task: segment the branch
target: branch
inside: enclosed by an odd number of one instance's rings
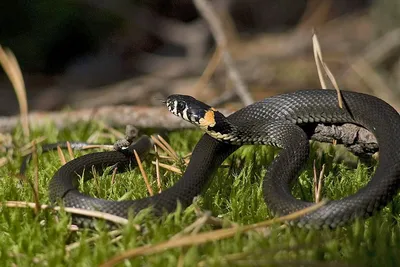
[[[80,109],[71,111],[51,112],[32,112],[28,115],[29,123],[32,128],[41,127],[49,123],[54,123],[58,130],[83,121],[100,121],[112,127],[124,127],[129,124],[133,125],[138,128],[162,128],[172,130],[172,129],[193,128],[191,124],[175,116],[167,111],[165,107],[151,107],[129,106],[106,106],[98,108]],[[0,118],[0,132],[12,132],[19,122],[19,116],[14,116],[4,117],[4,116]],[[224,110],[228,113],[230,111]]]
[[[206,0],[193,0],[194,4],[201,15],[207,21],[209,25],[214,38],[219,48],[221,49],[223,57],[228,73],[229,77],[234,84],[234,88],[236,91],[236,93],[240,98],[245,106],[252,104],[254,102],[249,92],[247,87],[241,78],[236,68],[233,60],[227,48],[227,39],[223,29],[222,25],[210,3]]]
[[[339,143],[344,145],[350,151],[356,155],[362,157],[367,157],[372,155],[378,151],[378,144],[376,139],[374,135],[366,129],[350,123],[348,123],[338,126],[336,125],[327,126],[320,123],[314,130],[314,132],[311,138],[313,140],[322,142],[331,143],[335,140]]]
[[[49,123],[53,123],[57,128],[62,129],[78,122],[94,120],[103,122],[112,127],[124,127],[129,124],[139,128],[161,128],[169,130],[173,130],[195,128],[193,125],[177,117],[166,111],[164,107],[149,107],[127,106],[108,106],[99,108],[83,109],[73,111],[53,112],[31,112],[29,115],[29,124],[34,128],[43,126]],[[378,150],[378,144],[376,138],[367,130],[361,127],[351,124],[346,124],[338,126],[334,125],[327,126],[320,123],[311,133],[311,139],[317,141],[331,143],[336,140],[340,143],[345,145],[350,151],[359,156],[370,156]],[[0,117],[0,132],[12,132],[19,122],[19,116],[12,116],[8,117]],[[225,114],[230,114],[233,110],[221,109],[220,111]]]

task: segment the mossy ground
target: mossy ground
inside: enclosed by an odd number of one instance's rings
[[[399,224],[400,202],[398,196],[385,209],[371,218],[332,230],[309,230],[277,225],[266,229],[239,234],[234,237],[184,248],[177,248],[124,261],[120,266],[309,266],[397,266],[400,262],[400,229]],[[94,229],[69,230],[70,214],[45,210],[36,215],[32,209],[0,207],[0,266],[95,266],[128,249],[168,240],[196,220],[195,207],[184,209],[158,219],[145,212],[131,219],[131,224],[140,224],[144,230],[139,231],[130,225],[120,227],[122,234],[115,240],[103,222],[98,221]],[[275,149],[264,147],[247,147],[242,148],[226,161],[227,166],[218,170],[209,188],[195,203],[203,210],[209,210],[214,216],[243,225],[258,222],[272,218],[262,198],[261,181],[265,172],[265,166],[272,161]],[[309,163],[294,188],[294,194],[302,199],[313,200],[312,161],[316,159],[317,166],[326,165],[323,195],[329,198],[339,198],[354,192],[369,180],[375,166],[356,163],[356,168],[350,168],[347,164],[335,162],[337,148],[327,148],[321,157],[317,146],[313,145]],[[97,197],[118,200],[144,197],[148,194],[140,172],[135,169],[127,173],[118,175],[113,185],[110,176],[102,175],[81,186],[83,191]],[[21,183],[16,176],[21,160],[17,147],[12,160],[0,170],[0,201],[4,203],[11,200],[33,201],[33,189],[26,183]],[[83,123],[59,132],[51,125],[34,131],[32,138],[46,135],[48,143],[63,140],[85,140],[94,132],[102,130],[96,123]],[[57,152],[39,154],[39,195],[41,204],[49,204],[47,184],[54,173],[61,165]],[[169,133],[169,143],[182,156],[191,151],[202,134],[197,131],[182,131]],[[171,186],[180,176],[176,174],[162,172],[163,189]],[[143,165],[151,178],[153,189],[157,191],[154,166],[147,162]],[[23,145],[21,130],[17,129],[13,135],[13,143],[18,147]],[[34,171],[32,162],[26,176],[33,181]],[[200,231],[211,231],[215,227],[205,224]],[[78,241],[76,248],[67,251],[66,246]],[[98,142],[113,143],[113,139],[99,139]],[[79,155],[88,152],[75,152]],[[95,242],[89,241],[96,236]]]

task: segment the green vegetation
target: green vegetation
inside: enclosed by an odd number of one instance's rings
[[[400,202],[398,196],[388,207],[370,219],[358,221],[348,226],[332,230],[310,230],[277,226],[235,235],[230,238],[182,248],[176,248],[124,261],[120,266],[285,266],[397,266],[400,261],[400,233],[399,220]],[[0,207],[0,266],[96,266],[126,250],[150,244],[156,244],[170,239],[196,220],[195,208],[192,204],[188,209],[156,219],[145,211],[130,220],[130,225],[122,226],[120,238],[113,236],[102,221],[97,221],[95,229],[69,230],[70,214],[45,210],[36,215],[32,209]],[[249,146],[241,149],[226,161],[227,167],[219,168],[209,188],[195,203],[204,211],[209,210],[229,227],[229,221],[243,225],[255,223],[272,218],[262,198],[261,182],[267,164],[271,162],[275,149]],[[355,191],[367,182],[374,168],[360,163],[355,170],[334,161],[336,149],[329,147],[321,158],[317,147],[313,145],[313,152],[309,163],[294,190],[295,195],[308,200],[313,200],[312,159],[316,159],[317,167],[326,164],[323,196],[330,198],[340,198]],[[82,186],[83,191],[97,197],[112,199],[140,198],[149,195],[139,171],[135,169],[128,173],[119,174],[112,185],[110,176],[105,175],[99,176]],[[21,183],[17,178],[21,155],[15,155],[14,160],[0,169],[0,201],[4,203],[11,200],[33,201],[33,191],[28,183]],[[93,133],[102,129],[99,125],[92,123],[79,125],[59,132],[51,126],[33,131],[33,137],[46,136],[48,142],[64,140],[85,140]],[[56,151],[39,156],[39,197],[42,204],[49,204],[47,186],[53,174],[61,165]],[[202,134],[198,131],[172,132],[169,137],[170,145],[182,156],[190,152]],[[155,167],[147,161],[144,165],[154,190],[158,191],[155,179]],[[163,188],[170,187],[180,176],[168,172],[162,179]],[[12,137],[15,146],[22,146],[22,132],[18,128]],[[34,163],[32,161],[27,176],[32,182],[34,178]],[[201,228],[201,232],[211,231],[216,227],[206,223]],[[99,139],[95,141],[111,143],[116,140]],[[143,230],[138,231],[131,224],[139,224]],[[73,248],[67,246],[76,242],[77,246]],[[77,156],[88,152],[76,152]],[[16,147],[15,154],[19,153]]]

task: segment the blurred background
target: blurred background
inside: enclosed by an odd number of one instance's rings
[[[27,1],[0,1],[0,44],[11,49],[17,58],[24,74],[30,110],[58,110],[66,107],[79,108],[121,104],[160,105],[158,99],[173,93],[185,93],[209,102],[231,89],[232,84],[228,81],[224,64],[220,63],[209,83],[204,87],[195,86],[215,50],[215,44],[207,24],[198,13],[191,0],[102,0],[79,0]],[[400,85],[400,2],[396,0],[375,1],[369,0],[282,0],[278,1],[258,0],[213,0],[213,5],[220,17],[229,40],[229,49],[240,73],[255,100],[275,94],[302,89],[320,87],[313,55],[311,36],[314,28],[318,35],[325,61],[331,69],[341,88],[374,94],[398,108]],[[18,104],[8,78],[0,72],[0,115],[18,114]]]

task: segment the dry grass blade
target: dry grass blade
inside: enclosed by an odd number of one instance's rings
[[[325,164],[322,165],[322,168],[319,174],[319,178],[317,175],[317,172],[315,163],[315,159],[313,162],[313,172],[314,180],[313,178],[314,184],[314,191],[315,201],[316,203],[320,202],[321,198],[322,186],[323,179],[323,175],[325,170]]]
[[[113,170],[111,180],[111,184],[115,184],[115,180],[118,168],[119,167],[115,167]]]
[[[154,144],[155,158],[155,163],[156,173],[157,181],[157,185],[159,189],[159,193],[163,192],[162,191],[161,183],[160,172],[159,159],[159,155],[157,150],[157,146],[155,145]]]
[[[195,235],[191,235],[169,240],[153,245],[148,245],[129,250],[115,257],[100,265],[102,267],[110,267],[121,262],[121,261],[135,257],[152,254],[164,251],[167,249],[197,245],[212,241],[219,240],[235,236],[239,233],[243,233],[252,230],[262,227],[270,226],[277,223],[280,223],[296,219],[308,213],[316,210],[326,203],[322,201],[312,206],[285,216],[250,225],[234,228],[223,229],[202,233]]]
[[[57,150],[60,161],[62,165],[65,165],[67,161],[66,160],[61,148],[59,147],[61,146],[57,146]]]
[[[189,153],[183,156],[183,159],[186,159],[191,157],[192,156],[192,152]]]
[[[313,47],[314,56],[318,74],[322,89],[327,89],[327,87],[322,70],[323,67],[324,71],[330,80],[332,84],[337,92],[338,102],[340,108],[343,108],[343,102],[340,91],[339,87],[334,76],[327,65],[324,61],[323,59],[322,52],[316,33],[314,32],[312,37]]]
[[[28,111],[28,106],[25,85],[20,67],[16,58],[12,51],[8,49],[3,49],[0,44],[0,62],[12,85],[16,94],[19,105],[20,111],[20,117],[24,135],[29,140],[30,132],[29,128]]]
[[[178,168],[171,165],[163,164],[164,163],[159,163],[159,167],[161,167],[168,170],[176,173],[181,175],[182,173],[182,171]],[[154,161],[152,161],[152,164],[156,164],[156,162]]]
[[[151,138],[155,144],[156,144],[166,153],[176,161],[177,161],[180,159],[170,151],[168,149],[160,140],[152,135]]]
[[[324,77],[322,71],[322,53],[320,45],[316,34],[314,33],[312,37],[313,47],[314,57],[317,69],[319,79],[321,84],[321,88],[326,89],[327,89],[327,85],[326,85]]]
[[[146,185],[148,191],[151,196],[155,195],[154,194],[149,182],[148,178],[144,170],[142,163],[138,154],[136,151],[137,150],[134,150],[134,154],[140,170]]]
[[[158,154],[158,158],[161,159],[172,161],[174,161],[176,160],[171,157],[166,155],[162,155]]]
[[[318,203],[317,200],[318,185],[317,176],[316,164],[316,160],[314,158],[313,163],[313,182],[314,190],[315,202]]]
[[[118,224],[124,225],[128,224],[128,219],[124,218],[114,215],[102,212],[68,207],[61,207],[57,206],[53,207],[48,205],[40,205],[41,210],[47,209],[51,209],[57,211],[63,210],[64,212],[80,215],[96,218],[102,219]],[[7,201],[0,205],[0,207],[21,208],[36,208],[36,204],[31,202],[11,201]],[[134,225],[135,229],[140,230],[140,225]]]
[[[318,183],[318,189],[316,197],[316,201],[317,203],[320,202],[321,198],[322,186],[323,179],[323,175],[325,170],[325,164],[323,164],[321,169],[319,178]]]
[[[32,155],[32,159],[34,167],[34,181],[32,189],[33,189],[33,193],[35,204],[35,213],[38,214],[40,210],[39,193],[39,164],[37,151],[37,147],[35,141],[33,141]]]
[[[75,158],[74,155],[71,145],[69,141],[66,142],[68,152],[70,157],[70,160],[73,160]]]
[[[159,135],[157,135],[158,139],[162,142],[171,154],[174,155],[174,159],[175,157],[178,161],[179,159],[179,157],[177,153],[176,152],[163,137]]]

